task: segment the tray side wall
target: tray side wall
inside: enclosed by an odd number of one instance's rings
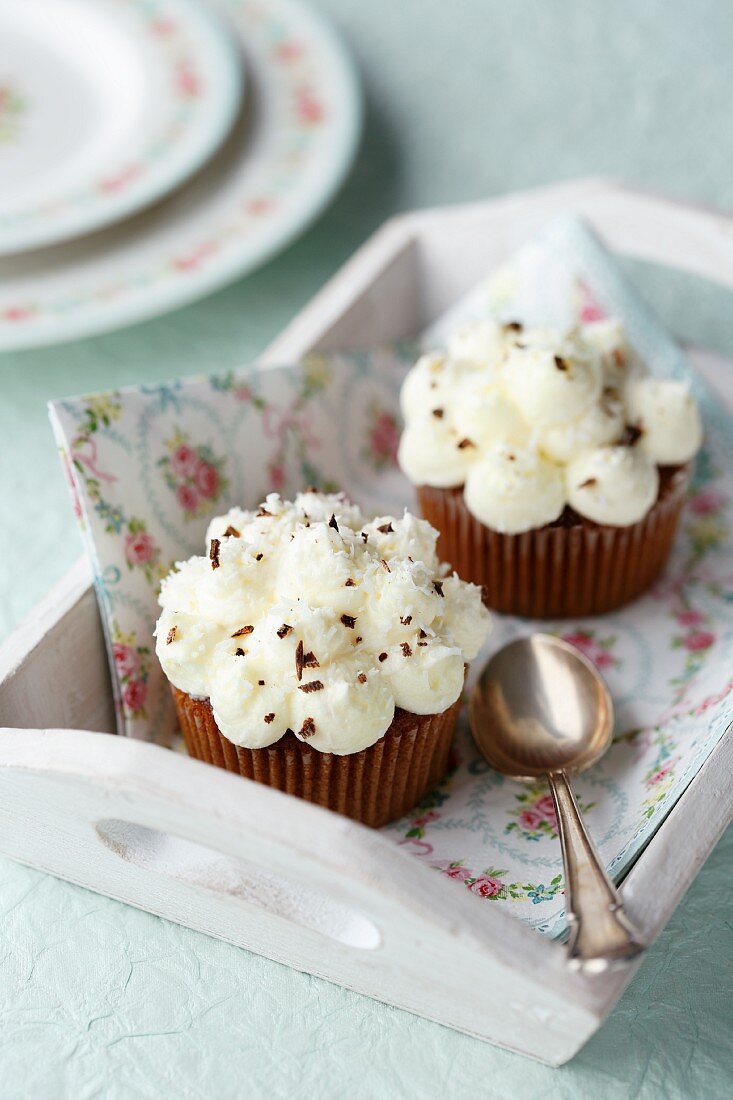
[[[114,733],[116,728],[115,717],[104,638],[89,567],[82,557],[0,647],[0,727],[75,728]]]

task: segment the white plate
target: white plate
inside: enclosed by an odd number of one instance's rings
[[[158,314],[207,294],[260,264],[290,241],[316,216],[341,182],[354,154],[359,129],[360,99],[352,65],[326,24],[295,0],[218,0],[217,6],[235,28],[245,54],[248,79],[247,105],[225,146],[202,172],[159,204],[123,224],[57,248],[0,261],[0,349],[10,349],[57,342],[114,328]]]
[[[110,223],[152,202],[194,172],[218,147],[232,125],[240,101],[242,82],[241,60],[233,42],[210,10],[189,0],[2,0],[0,7],[0,254],[50,245]]]

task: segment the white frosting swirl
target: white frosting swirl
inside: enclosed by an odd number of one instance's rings
[[[647,454],[637,447],[609,446],[582,453],[567,465],[565,472],[568,502],[576,511],[597,523],[614,526],[628,526],[642,519],[656,501],[659,487],[659,474],[657,468]]]
[[[506,349],[507,338],[512,330],[492,319],[485,319],[475,323],[462,326],[451,337],[448,342],[448,353],[452,358],[483,366],[490,366],[501,361]]]
[[[163,583],[159,599],[162,609],[156,628],[156,651],[167,678],[182,691],[209,699],[221,732],[235,744],[257,749],[276,742],[288,729],[319,750],[345,755],[370,746],[387,731],[397,706],[417,714],[440,713],[456,701],[463,687],[465,662],[476,656],[488,633],[490,618],[482,603],[480,588],[446,575],[435,554],[437,534],[429,524],[407,513],[400,519],[381,517],[370,521],[343,497],[307,492],[290,503],[270,494],[258,514],[236,508],[212,521],[206,536],[210,556],[182,561]]]
[[[401,396],[405,424],[398,455],[401,468],[414,484],[445,488],[464,486],[465,505],[482,523],[504,533],[519,533],[556,520],[567,504],[589,519],[616,525],[635,522],[651,507],[650,486],[659,482],[649,472],[649,463],[677,465],[690,461],[702,442],[702,426],[699,412],[686,384],[644,377],[618,320],[610,319],[577,326],[566,333],[487,321],[460,329],[448,343],[448,352],[424,355],[404,380]],[[602,488],[580,491],[570,469],[597,462]],[[610,460],[609,453],[619,451],[627,425],[642,429],[635,450],[643,455]],[[625,505],[621,498],[628,489],[631,495]]]
[[[642,371],[642,367],[628,343],[623,323],[615,317],[583,324],[580,329],[583,341],[600,355],[605,385],[620,389],[629,378]]]
[[[625,427],[624,404],[617,391],[613,389],[607,389],[600,401],[594,403],[576,419],[547,428],[539,434],[539,445],[544,454],[553,461],[563,464],[570,462],[575,456],[587,450],[612,443],[620,438]]]
[[[586,413],[600,395],[602,384],[600,359],[578,338],[561,338],[555,333],[546,332],[533,339],[531,333],[510,350],[504,365],[503,378],[505,389],[531,427],[547,428],[567,423]]]
[[[564,481],[560,467],[544,458],[536,449],[514,447],[509,444],[498,444],[486,453],[471,467],[466,480],[464,494],[466,504],[472,514],[488,527],[505,534],[517,534],[552,522],[559,517],[565,507],[565,494]]]
[[[435,421],[434,415],[430,414],[408,422],[401,436],[398,451],[398,461],[401,468],[414,483],[445,487],[464,485],[469,470],[478,452],[476,445],[469,437],[459,437],[452,418]]]
[[[689,461],[701,447],[703,431],[699,410],[687,383],[647,377],[629,380],[625,390],[626,415],[629,422],[641,429],[640,445],[657,464],[664,465],[677,465]]]

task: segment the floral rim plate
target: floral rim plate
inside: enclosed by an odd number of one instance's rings
[[[0,255],[48,246],[115,222],[149,204],[187,178],[208,159],[229,132],[242,97],[242,64],[234,43],[212,10],[191,0],[5,0],[0,9],[0,40],[3,44],[3,64],[0,76]]]
[[[265,262],[301,232],[329,201],[353,159],[360,126],[360,96],[351,62],[326,24],[297,0],[217,0],[216,8],[234,32],[245,59],[248,87],[246,105],[223,148],[204,169],[163,201],[131,219],[79,241],[0,262],[0,350],[53,343],[112,329],[159,314],[207,294]]]

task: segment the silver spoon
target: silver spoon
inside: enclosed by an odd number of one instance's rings
[[[489,660],[473,690],[469,708],[471,727],[477,746],[492,768],[514,778],[547,777],[554,801],[565,874],[566,913],[570,928],[569,951],[571,963],[590,972],[636,957],[645,947],[624,910],[620,896],[610,881],[584,825],[566,773],[583,771],[597,761],[610,745],[613,731],[613,704],[606,685],[592,663],[574,647],[556,637],[539,633],[506,645]]]

